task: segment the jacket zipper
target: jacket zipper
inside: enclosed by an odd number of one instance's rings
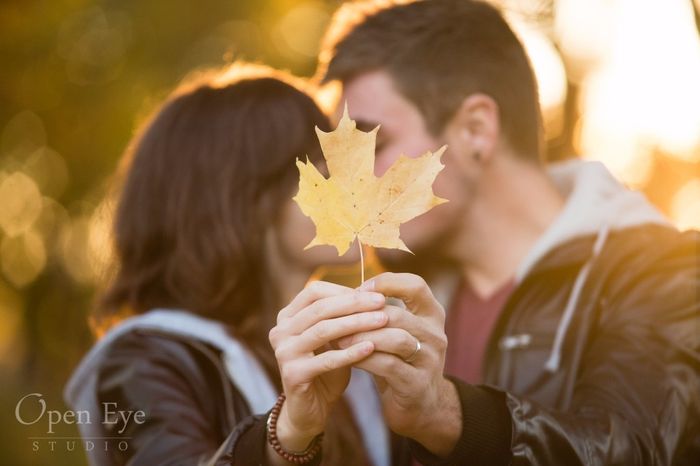
[[[508,351],[516,349],[526,348],[531,344],[532,340],[532,336],[529,334],[518,334],[516,335],[510,335],[502,337],[499,341],[499,348],[503,351]]]

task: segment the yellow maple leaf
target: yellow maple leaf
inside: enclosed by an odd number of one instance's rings
[[[379,126],[370,132],[357,130],[355,121],[349,118],[346,107],[343,116],[335,130],[328,133],[316,129],[330,176],[326,179],[308,159],[304,162],[297,160],[300,177],[298,194],[294,198],[304,214],[311,218],[316,227],[316,236],[304,249],[323,244],[335,246],[339,255],[343,255],[356,239],[362,244],[385,248],[396,248],[410,252],[399,236],[399,225],[447,201],[435,196],[432,190],[432,183],[444,166],[439,160],[446,146],[433,153],[427,152],[419,157],[411,158],[402,155],[381,178],[374,175],[375,148],[376,136]]]

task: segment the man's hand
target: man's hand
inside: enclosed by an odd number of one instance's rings
[[[445,312],[421,277],[411,274],[384,273],[364,283],[360,290],[379,292],[386,296],[400,299],[407,309],[389,305],[384,308],[390,319],[386,327],[371,330],[343,338],[339,342],[340,348],[346,348],[364,341],[373,342],[374,354],[354,365],[373,374],[379,389],[385,417],[389,426],[394,432],[413,439],[435,454],[444,457],[449,455],[461,435],[462,423],[460,403],[455,386],[443,376],[447,340],[444,329]]]

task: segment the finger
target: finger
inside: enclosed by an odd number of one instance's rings
[[[278,317],[278,323],[281,318],[286,318],[292,316],[305,307],[317,300],[339,294],[354,292],[351,288],[328,282],[320,281],[313,281],[306,286],[302,291],[298,293],[292,301],[279,312]]]
[[[287,319],[288,331],[293,334],[300,334],[313,325],[321,321],[356,313],[381,309],[385,304],[385,297],[379,293],[373,292],[366,292],[354,291],[351,293],[345,293],[317,300],[299,311],[297,314]]]
[[[417,316],[402,308],[390,305],[386,305],[382,310],[388,314],[388,321],[384,328],[393,328],[402,330],[412,336],[421,341],[421,343],[428,342],[433,345],[440,343],[440,338],[435,336],[444,334],[443,330],[444,326],[442,322],[424,317]],[[360,339],[353,339],[351,343],[347,343],[352,336],[350,335],[340,340],[345,340],[345,347],[356,342]],[[338,347],[340,341],[333,341],[330,346]],[[392,342],[382,342],[383,347]],[[374,343],[379,343],[376,339]],[[386,351],[394,353],[394,351]]]
[[[374,351],[371,355],[354,364],[354,367],[362,369],[372,374],[376,377],[382,378],[387,384],[393,388],[401,387],[401,391],[406,391],[416,383],[416,378],[420,376],[420,371],[397,356],[385,353]]]
[[[374,349],[372,342],[360,342],[350,347],[340,350],[330,350],[319,354],[311,358],[298,360],[293,363],[289,363],[282,368],[282,376],[286,384],[293,386],[310,382],[316,377],[331,371],[358,363],[372,353]]]
[[[410,311],[418,315],[441,316],[444,318],[444,310],[438,301],[436,300],[424,279],[417,275],[406,273],[396,273],[386,272],[372,278],[361,285],[360,289],[364,291],[376,291],[388,297],[394,297],[402,300]]]
[[[418,339],[403,329],[385,327],[378,329],[359,333],[342,338],[338,342],[339,348],[346,348],[363,341],[369,341],[373,343],[376,352],[380,352],[392,354],[405,361],[407,359],[415,355],[417,346]]]
[[[382,309],[388,316],[388,320],[386,327],[402,329],[421,340],[433,340],[433,334],[442,331],[444,325],[438,325],[434,320],[428,320],[424,317],[417,316],[406,310],[400,307],[389,305],[385,305]]]
[[[384,310],[388,316],[388,322],[387,327],[399,328],[404,330],[410,334],[424,340],[427,336],[427,331],[429,330],[429,326],[434,324],[423,317],[418,316],[405,309],[394,306],[385,306]]]
[[[386,313],[382,311],[371,311],[342,317],[320,321],[309,328],[296,338],[293,339],[293,349],[296,354],[311,352],[328,344],[332,341],[345,336],[382,327],[388,322],[388,317]]]

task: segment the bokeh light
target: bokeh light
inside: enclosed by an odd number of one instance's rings
[[[90,217],[89,224],[87,248],[90,260],[92,272],[95,280],[100,280],[104,279],[109,270],[109,266],[113,258],[113,239],[112,230],[114,207],[110,198],[106,198],[95,208]]]
[[[553,19],[553,28],[556,39],[567,65],[567,73],[570,80],[579,82],[606,60],[609,52],[614,30],[614,14],[619,2],[612,2],[608,0],[557,0],[556,5],[556,13]]]
[[[605,22],[614,24],[614,29],[599,67],[584,79],[581,107],[584,111],[580,122],[579,149],[585,157],[601,160],[609,166],[618,177],[635,186],[642,187],[647,183],[651,168],[649,158],[652,152],[660,150],[672,157],[691,162],[700,162],[700,63],[700,44],[690,2],[676,0],[666,1],[658,0],[641,2],[629,0],[620,0],[602,11],[608,18]]]
[[[315,58],[319,49],[319,43],[327,23],[330,18],[330,13],[327,6],[323,2],[315,1],[308,1],[296,5],[281,16],[273,30],[273,36],[276,44],[282,52],[288,55],[299,54],[306,58]]]
[[[560,135],[562,130],[564,107],[567,95],[567,80],[566,71],[561,56],[545,33],[533,25],[515,17],[510,18],[510,23],[521,41],[525,47],[534,70],[537,82],[546,139],[552,139]]]
[[[676,193],[673,199],[671,207],[671,217],[681,230],[696,229],[700,229],[700,179],[696,178],[683,185]]]
[[[6,236],[0,244],[0,268],[5,278],[17,288],[21,288],[35,280],[43,270],[46,264],[46,250],[43,240],[40,235],[33,231],[29,230],[24,232],[18,236]]]
[[[18,157],[24,154],[30,153],[42,147],[46,144],[46,133],[43,122],[36,113],[28,110],[23,110],[10,118],[4,126],[0,135],[0,152],[6,158]]]
[[[0,227],[7,236],[14,237],[28,231],[41,212],[42,202],[41,194],[35,181],[20,171],[11,173],[0,172],[0,200]]]
[[[105,82],[116,78],[122,69],[126,53],[131,37],[131,25],[128,16],[122,12],[106,10],[97,6],[92,6],[74,13],[64,20],[59,31],[57,43],[58,54],[65,60],[66,73],[70,81],[76,84],[85,85]]]
[[[61,232],[59,245],[61,253],[61,257],[66,271],[75,281],[81,284],[93,284],[95,275],[88,246],[90,231],[90,216],[85,214],[80,214],[70,219],[63,227]]]
[[[67,166],[65,160],[59,153],[47,146],[43,146],[34,151],[27,156],[22,167],[22,171],[32,178],[42,193],[57,198],[63,194],[69,183],[69,175]]]

